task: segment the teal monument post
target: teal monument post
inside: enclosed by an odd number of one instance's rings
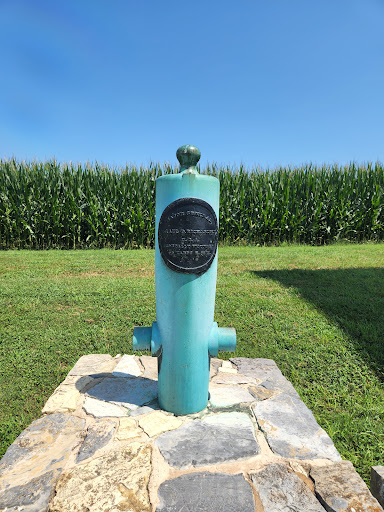
[[[186,145],[179,148],[176,154],[181,166],[180,173],[161,176],[156,181],[156,236],[155,259],[156,308],[157,320],[149,327],[135,327],[133,335],[133,349],[137,351],[151,350],[151,355],[158,358],[158,394],[159,404],[162,409],[180,415],[198,412],[207,406],[208,396],[210,357],[217,356],[219,351],[234,351],[236,347],[236,334],[234,328],[219,328],[214,319],[215,296],[216,292],[219,196],[219,181],[216,177],[199,174],[196,167],[201,155],[199,149],[193,146]]]

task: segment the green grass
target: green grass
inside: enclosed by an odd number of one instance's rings
[[[291,381],[320,424],[330,435],[343,457],[350,460],[368,482],[370,466],[384,463],[384,349],[384,244],[335,245],[321,247],[297,246],[220,248],[215,320],[222,326],[235,326],[238,335],[237,356],[273,358]],[[91,353],[132,353],[131,339],[134,325],[150,325],[155,318],[154,250],[131,251],[90,250],[37,252],[21,251],[0,252],[0,425],[1,453],[32,420],[38,417],[46,400],[81,355]],[[223,353],[221,357],[228,358],[231,354]]]

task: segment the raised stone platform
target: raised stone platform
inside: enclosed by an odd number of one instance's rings
[[[326,432],[320,427],[291,384],[283,375],[272,360],[236,358],[226,361],[211,359],[210,401],[207,409],[197,414],[178,417],[160,410],[157,403],[157,360],[152,357],[89,355],[82,357],[47,402],[41,418],[33,422],[10,446],[0,463],[0,510],[6,512],[102,512],[141,511],[280,512],[287,511],[378,512],[383,510],[349,462],[343,461]]]

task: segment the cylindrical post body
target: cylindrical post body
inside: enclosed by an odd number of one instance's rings
[[[219,209],[219,182],[217,178],[198,174],[196,166],[201,154],[197,147],[187,145],[177,149],[177,157],[181,165],[181,173],[162,176],[156,180],[156,247],[155,260],[157,320],[149,327],[135,327],[133,335],[133,350],[151,350],[152,356],[158,357],[158,398],[160,407],[176,414],[189,414],[200,411],[208,405],[209,369],[209,357],[218,355],[219,350],[234,351],[236,346],[236,334],[234,328],[219,328],[214,318],[217,267],[218,217]]]
[[[164,210],[172,202],[182,198],[198,198],[210,204],[218,220],[219,204],[219,181],[215,177],[203,175],[188,170],[179,174],[167,175],[158,178],[156,184],[156,245],[155,266],[157,323],[162,345],[159,356],[159,373],[158,378],[159,404],[163,409],[179,414],[186,414],[199,411],[207,406],[209,378],[209,358],[208,343],[213,324],[217,270],[217,252],[208,270],[199,275],[174,271],[166,265],[160,252],[158,237],[159,221]]]

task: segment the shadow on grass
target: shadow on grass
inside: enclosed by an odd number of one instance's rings
[[[349,268],[347,269],[321,269],[315,270],[293,269],[257,271],[249,271],[255,276],[273,280],[288,288],[295,288],[305,300],[309,301],[325,314],[330,321],[335,322],[349,335],[356,349],[369,364],[381,380],[384,380],[384,268]]]

